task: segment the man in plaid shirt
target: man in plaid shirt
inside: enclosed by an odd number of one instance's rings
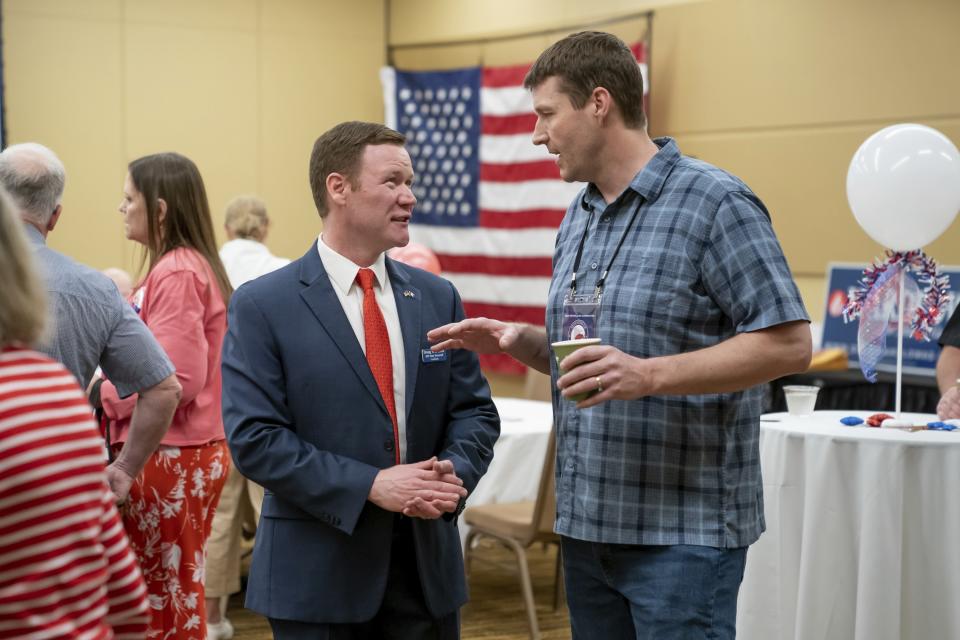
[[[736,601],[748,547],[764,529],[758,440],[762,382],[807,369],[811,353],[810,322],[762,202],[736,177],[705,163],[682,156],[674,140],[649,138],[642,106],[642,77],[630,50],[618,39],[606,33],[584,32],[567,37],[543,52],[526,77],[538,118],[533,140],[555,154],[563,179],[589,183],[570,207],[559,229],[545,329],[475,317],[428,333],[436,349],[465,348],[481,352],[505,352],[556,380],[553,402],[558,435],[556,531],[561,535],[566,584],[574,638],[734,638]],[[584,325],[602,344],[583,347],[564,359],[559,370],[551,357],[550,342],[570,338],[568,299],[574,290],[582,298],[592,298],[597,310]],[[577,403],[569,399],[586,391],[593,394]]]

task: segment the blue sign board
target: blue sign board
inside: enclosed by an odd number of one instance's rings
[[[826,300],[821,348],[841,348],[846,350],[850,368],[859,368],[858,343],[859,320],[844,324],[842,313],[850,288],[857,285],[867,265],[833,263],[828,266]],[[934,376],[936,363],[940,349],[937,342],[950,314],[947,313],[944,320],[933,328],[930,342],[919,342],[909,336],[909,323],[904,321],[903,371],[910,374]],[[888,328],[886,351],[877,369],[881,371],[895,372],[897,348],[897,318],[894,313]],[[950,312],[956,307],[960,293],[960,267],[941,267],[941,272],[950,276],[951,289]]]

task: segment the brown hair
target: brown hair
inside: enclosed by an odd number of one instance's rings
[[[224,267],[217,252],[208,200],[203,181],[198,169],[190,159],[176,153],[169,152],[145,156],[130,163],[128,167],[133,186],[144,196],[147,215],[147,237],[146,250],[141,265],[148,259],[151,271],[163,255],[176,248],[183,247],[195,250],[205,258],[212,270],[217,281],[225,303],[229,301],[232,289]],[[159,199],[166,202],[166,213],[161,223],[159,216]]]
[[[389,144],[403,146],[407,140],[404,135],[381,124],[356,121],[350,121],[339,124],[318,137],[313,146],[309,166],[309,178],[315,204],[321,218],[327,217],[328,209],[326,198],[326,179],[332,173],[339,173],[345,176],[351,185],[355,188],[358,169],[366,146]]]
[[[264,201],[254,196],[237,196],[227,204],[225,215],[225,226],[230,234],[237,238],[254,240],[260,242],[264,240],[269,222],[266,205]]]
[[[0,272],[3,276],[0,280],[0,348],[13,344],[30,345],[41,339],[47,322],[45,286],[34,263],[33,254],[24,233],[23,224],[16,214],[8,195],[0,188]]]
[[[603,87],[610,93],[622,116],[624,123],[628,128],[641,129],[646,126],[646,119],[643,109],[643,79],[637,60],[624,42],[612,34],[593,31],[585,31],[570,35],[552,45],[540,55],[528,72],[524,80],[524,87],[531,90],[552,77],[558,78],[562,92],[566,94],[576,109],[582,109],[596,87]]]

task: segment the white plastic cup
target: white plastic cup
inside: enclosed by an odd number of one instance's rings
[[[787,405],[788,413],[793,416],[810,416],[814,411],[819,387],[815,386],[795,385],[788,385],[783,387]]]

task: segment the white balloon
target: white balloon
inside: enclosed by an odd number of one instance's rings
[[[950,226],[960,209],[960,153],[955,145],[939,131],[919,124],[899,124],[882,129],[868,138],[853,155],[847,177],[847,197],[856,220],[869,236],[882,245],[896,251],[906,251],[921,248],[936,239]]]

